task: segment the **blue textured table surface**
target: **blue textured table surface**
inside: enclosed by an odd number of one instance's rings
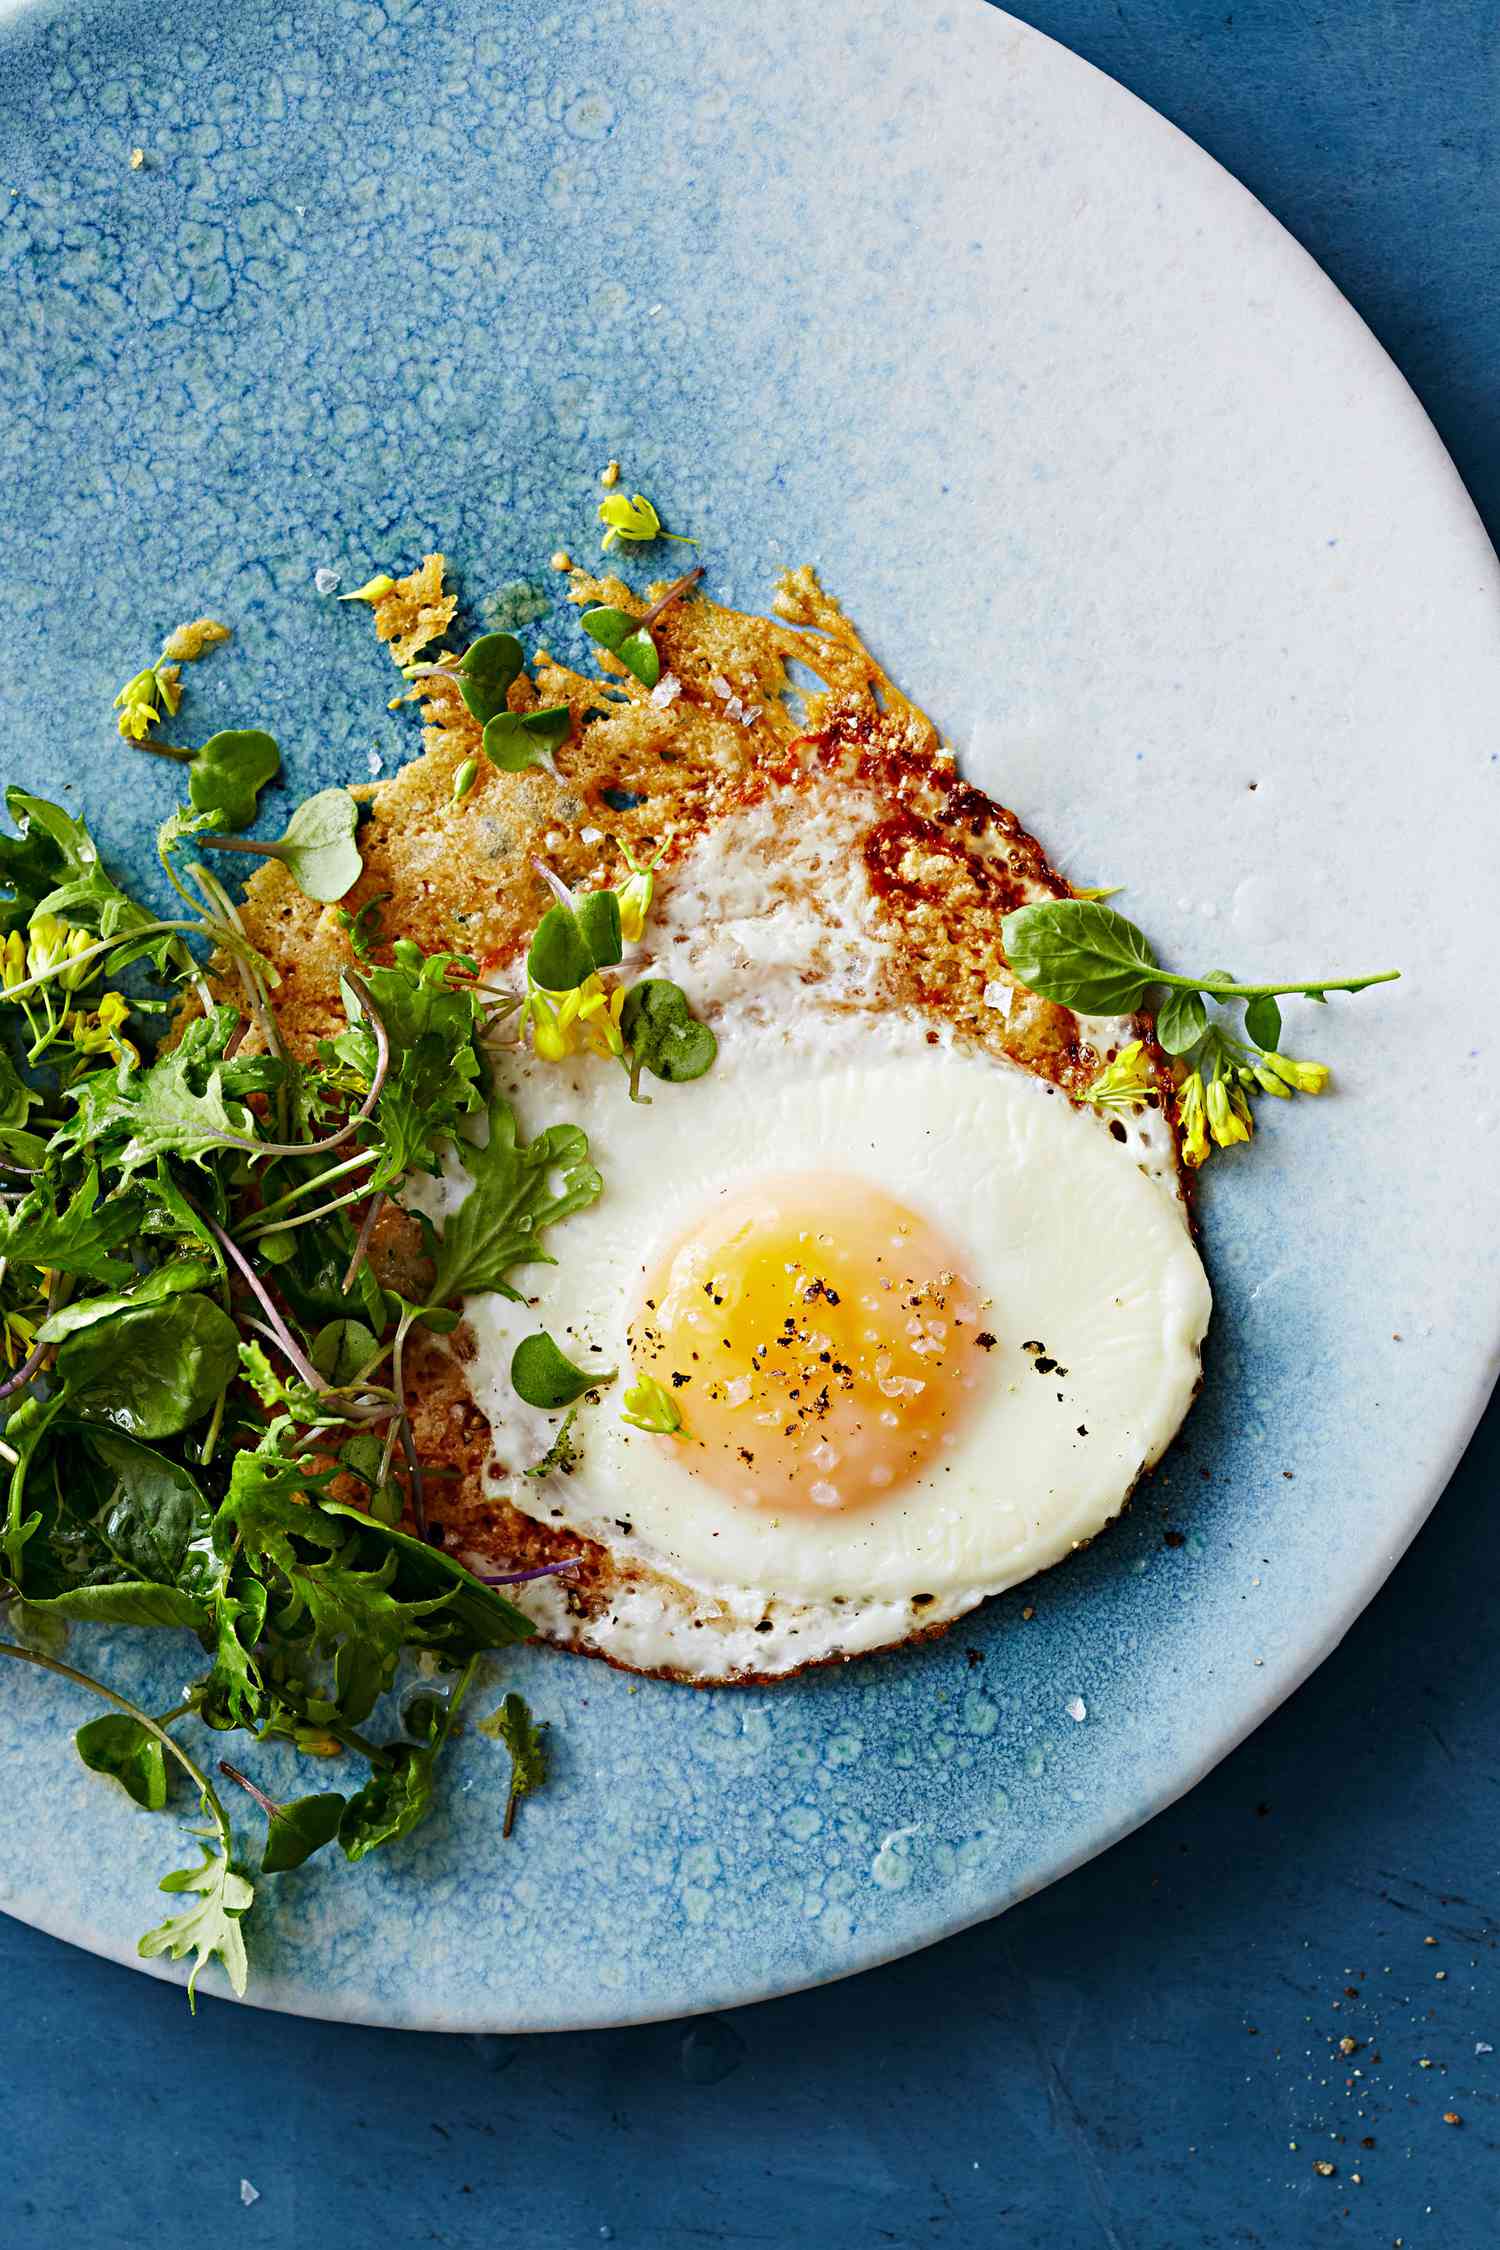
[[[1,2234],[11,2250],[369,2241],[580,2246],[968,2244],[1156,2250],[1323,2243],[1485,2250],[1500,2232],[1500,1681],[1490,1650],[1500,1621],[1490,1503],[1500,1462],[1500,1412],[1493,1408],[1451,1491],[1383,1594],[1312,1683],[1187,1800],[1113,1852],[997,1923],[878,1974],[722,2020],[530,2041],[420,2037],[296,2022],[205,2003],[191,2023],[179,1995],[0,1919],[0,1964],[10,2024],[10,2121],[0,2156]],[[1016,11],[1097,62],[1218,155],[1300,237],[1370,322],[1425,402],[1494,532],[1500,528],[1500,234],[1496,216],[1500,17],[1489,0],[1034,0]]]

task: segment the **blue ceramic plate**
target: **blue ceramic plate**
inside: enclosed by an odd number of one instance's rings
[[[175,777],[112,737],[109,696],[165,627],[207,609],[234,622],[235,648],[192,681],[200,722],[269,724],[299,789],[392,768],[416,746],[362,618],[314,590],[444,548],[473,621],[501,612],[569,645],[547,554],[588,545],[598,471],[608,456],[698,534],[719,596],[759,604],[781,564],[810,558],[986,786],[1019,810],[1079,881],[1120,881],[1169,958],[1407,972],[1393,991],[1289,1015],[1287,1043],[1335,1064],[1338,1094],[1266,1114],[1257,1146],[1212,1164],[1202,1204],[1218,1303],[1205,1396],[1164,1472],[1095,1548],[924,1649],[767,1692],[689,1693],[534,1651],[510,1668],[552,1727],[556,1783],[500,1845],[501,1758],[479,1738],[460,1745],[438,1815],[403,1852],[267,1884],[251,1993],[264,2005],[405,2025],[516,2029],[616,2022],[743,2001],[857,1970],[996,1912],[1114,1840],[1183,1791],[1310,1672],[1377,1588],[1443,1486],[1492,1382],[1497,1316],[1495,1056],[1462,966],[1500,953],[1493,861],[1500,642],[1495,560],[1449,463],[1405,386],[1331,286],[1246,193],[1159,119],[1049,42],[968,0],[942,12],[871,0],[751,10],[725,0],[188,5],[186,0],[0,4],[0,648],[10,777],[86,805],[108,855],[143,878]],[[75,1763],[70,1692],[29,1676],[0,1683],[8,1814],[0,1844],[0,1901],[46,1928],[128,1960],[177,1840]],[[149,1703],[170,1703],[193,1652],[117,1636],[85,1652]]]

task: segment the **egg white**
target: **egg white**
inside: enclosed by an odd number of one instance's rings
[[[526,1138],[559,1118],[581,1125],[606,1184],[598,1203],[559,1226],[548,1245],[558,1263],[517,1270],[525,1305],[486,1293],[465,1305],[477,1348],[466,1379],[493,1432],[492,1488],[523,1512],[602,1544],[624,1572],[607,1609],[581,1615],[560,1581],[539,1580],[516,1595],[544,1630],[630,1664],[708,1680],[773,1673],[906,1638],[1051,1565],[1104,1528],[1177,1431],[1197,1388],[1211,1295],[1181,1204],[1169,1125],[1152,1109],[1116,1132],[1031,1074],[881,995],[882,931],[859,862],[812,806],[777,836],[757,809],[711,833],[664,896],[652,934],[656,972],[674,976],[716,1025],[719,1058],[705,1078],[680,1087],[650,1082],[650,1106],[630,1103],[620,1069],[588,1054],[547,1066],[516,1050],[497,1072]],[[690,1470],[688,1448],[623,1423],[620,1396],[632,1376],[628,1328],[662,1252],[723,1199],[764,1176],[824,1169],[869,1180],[936,1225],[959,1249],[994,1336],[975,1401],[922,1472],[870,1507],[804,1512],[733,1498]],[[519,1401],[508,1376],[515,1344],[543,1326],[579,1366],[618,1371],[618,1381],[579,1411],[574,1472],[535,1480],[521,1473],[544,1457],[563,1419]],[[456,1166],[428,1203],[435,1216],[467,1183]]]

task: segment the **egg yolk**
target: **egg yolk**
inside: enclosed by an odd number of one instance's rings
[[[992,1336],[984,1332],[977,1298],[950,1243],[931,1223],[865,1180],[813,1174],[773,1178],[726,1199],[674,1245],[651,1276],[629,1338],[635,1369],[669,1390],[683,1419],[684,1464],[735,1499],[800,1509],[858,1508],[898,1492],[950,1442],[982,1383]]]

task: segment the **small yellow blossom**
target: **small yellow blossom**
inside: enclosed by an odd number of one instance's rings
[[[632,1426],[653,1434],[686,1436],[681,1413],[671,1393],[652,1377],[648,1375],[642,1377],[623,1394],[621,1419]]]
[[[628,846],[621,843],[620,848],[630,871],[629,879],[618,891],[622,938],[629,943],[638,943],[642,937],[654,894],[654,868],[661,855],[662,847],[643,865],[637,863]]]
[[[7,935],[0,953],[0,982],[8,991],[28,980],[26,943],[19,930],[12,930]]]
[[[157,707],[158,689],[156,670],[153,666],[139,673],[122,687],[114,700],[114,707],[119,711],[118,730],[123,738],[133,741],[143,741],[161,714]]]
[[[8,1309],[0,1318],[0,1343],[7,1366],[14,1367],[29,1354],[34,1340],[36,1324],[17,1311]]]
[[[1100,1109],[1131,1107],[1144,1101],[1153,1089],[1153,1081],[1143,1042],[1138,1039],[1130,1043],[1093,1079],[1083,1098]]]
[[[649,543],[659,538],[674,540],[678,543],[697,543],[689,538],[664,532],[656,507],[639,492],[629,498],[619,493],[614,493],[599,504],[598,517],[607,527],[602,542],[603,549],[608,550],[620,542]]]
[[[588,979],[579,991],[578,1019],[584,1026],[585,1037],[594,1052],[605,1056],[624,1057],[624,1043],[620,1025],[625,995],[623,985],[609,992],[596,974]]]
[[[1195,1070],[1185,1078],[1179,1090],[1179,1113],[1183,1159],[1191,1167],[1196,1168],[1204,1162],[1210,1153],[1210,1145],[1206,1128],[1206,1113],[1204,1089],[1201,1074]]]
[[[528,993],[523,1012],[523,1021],[530,1021],[533,1049],[539,1059],[556,1062],[577,1051],[579,1040],[577,1025],[582,996],[579,990],[555,996],[533,985]]]
[[[55,916],[43,914],[34,917],[29,926],[27,945],[27,969],[31,978],[43,977],[53,971],[66,959],[70,932],[67,924]]]
[[[359,588],[338,598],[343,602],[363,601],[373,605],[394,590],[397,581],[388,574],[379,572]]]
[[[1264,1085],[1262,1070],[1279,1080],[1284,1088],[1316,1096],[1322,1093],[1329,1083],[1331,1074],[1328,1066],[1312,1061],[1302,1061],[1273,1052],[1261,1055],[1257,1076]]]
[[[93,1011],[75,1011],[68,1019],[68,1032],[76,1048],[84,1055],[109,1051],[117,1060],[128,1060],[133,1068],[139,1064],[140,1054],[136,1046],[121,1034],[130,1012],[129,1002],[122,993],[109,992],[102,996],[98,1008]]]
[[[1205,1102],[1209,1131],[1215,1143],[1223,1147],[1249,1142],[1253,1128],[1248,1104],[1241,1089],[1233,1088],[1222,1078],[1213,1078],[1206,1089]]]

